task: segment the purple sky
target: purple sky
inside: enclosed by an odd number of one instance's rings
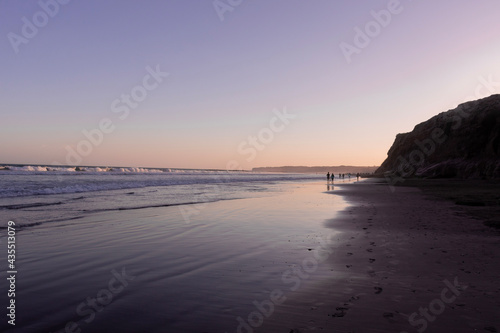
[[[245,0],[195,1],[191,0],[145,1],[48,0],[34,1],[0,0],[0,107],[2,118],[0,129],[0,163],[65,164],[197,168],[249,168],[257,166],[300,165],[377,165],[382,162],[397,133],[411,131],[415,125],[468,99],[475,99],[500,92],[500,19],[500,3],[496,0],[458,1],[417,1]]]

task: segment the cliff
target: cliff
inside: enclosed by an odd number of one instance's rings
[[[376,171],[377,175],[398,179],[416,176],[423,177],[446,178],[454,177],[461,178],[500,178],[500,95],[496,94],[486,98],[461,104],[456,108],[439,114],[422,123],[416,125],[412,132],[397,135],[393,144],[388,153],[388,157]]]

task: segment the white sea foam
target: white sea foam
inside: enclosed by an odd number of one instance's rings
[[[209,174],[236,173],[240,173],[237,171],[213,170],[195,169],[183,169],[161,168],[128,167],[106,167],[84,166],[63,166],[41,165],[0,165],[0,174],[22,174],[45,173],[49,172],[52,173],[58,173],[62,174],[78,172],[89,173],[101,173],[124,174],[151,174],[168,173],[191,174]]]
[[[14,166],[15,169],[0,171],[0,211],[22,225],[38,225],[47,222],[77,219],[90,212],[99,212],[113,210],[125,210],[201,203],[268,195],[272,192],[279,191],[283,183],[318,180],[319,175],[290,174],[269,174],[245,172],[233,172],[198,170],[171,170],[132,168],[105,171],[105,168],[87,168],[83,171],[67,170],[68,166],[57,171],[39,171],[45,169],[31,166]]]
[[[12,166],[7,166],[8,170],[0,170],[0,198],[77,193],[130,189],[138,189],[148,187],[167,187],[179,185],[193,186],[211,184],[237,185],[247,183],[302,180],[317,179],[318,175],[267,174],[251,172],[200,170],[163,169],[133,168],[79,167]]]

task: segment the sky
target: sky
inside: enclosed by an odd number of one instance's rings
[[[0,0],[0,163],[230,169],[247,169],[262,166],[305,165],[311,166],[336,165],[374,166],[382,163],[397,133],[409,132],[416,125],[467,100],[482,98],[500,92],[500,19],[500,3],[496,0],[400,0],[341,1],[323,0],[167,0],[163,1],[99,0]]]

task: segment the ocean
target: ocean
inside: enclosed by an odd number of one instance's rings
[[[294,328],[287,325],[293,317],[297,319],[305,304],[314,304],[314,300],[303,298],[324,294],[324,282],[336,277],[332,261],[328,259],[334,248],[337,231],[328,226],[337,213],[349,206],[340,196],[329,194],[340,189],[327,184],[324,175],[302,174],[275,174],[202,170],[82,168],[78,171],[62,167],[52,169],[41,166],[11,166],[0,172],[1,246],[0,261],[7,264],[8,221],[15,222],[15,298],[15,326],[1,320],[0,332],[197,332],[288,332]],[[0,279],[5,282],[7,269],[3,264]],[[2,297],[1,304],[8,306],[7,297]],[[311,327],[320,325],[306,322]]]
[[[25,227],[47,223],[75,220],[96,212],[195,204],[268,195],[279,190],[279,183],[319,180],[320,176],[312,174],[275,174],[229,171],[166,169],[132,168],[76,167],[16,166],[5,166],[5,170],[0,170],[0,210],[4,216],[0,226],[5,227],[8,219],[15,220],[18,225]]]

